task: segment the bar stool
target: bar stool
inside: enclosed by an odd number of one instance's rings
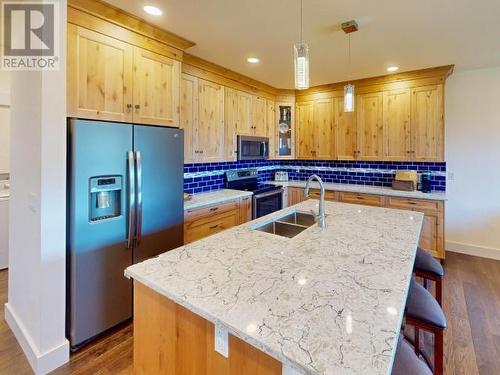
[[[394,375],[433,375],[431,370],[424,361],[419,358],[415,353],[414,349],[410,343],[400,335],[398,342],[391,374]]]
[[[444,270],[442,266],[439,261],[435,259],[432,255],[423,249],[418,246],[414,266],[414,272],[416,276],[423,278],[424,282],[424,288],[428,290],[428,280],[434,281],[436,288],[435,294],[436,299],[440,306],[442,306],[442,280],[444,276]]]
[[[421,350],[420,343],[420,329],[432,333],[434,337],[434,356],[433,366],[429,364],[434,369],[433,373],[437,375],[443,375],[444,330],[447,326],[446,318],[440,306],[429,291],[419,284],[412,277],[406,305],[406,323],[414,327],[414,332],[413,343],[416,354],[425,356],[425,352]]]

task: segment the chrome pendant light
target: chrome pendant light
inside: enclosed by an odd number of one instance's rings
[[[300,23],[300,43],[294,44],[294,55],[295,77],[295,89],[301,90],[309,88],[309,48],[307,44],[303,42],[303,0],[301,0],[300,5],[301,20]]]
[[[348,83],[344,87],[344,112],[355,112],[355,87],[350,83],[351,65],[351,33],[358,30],[358,26],[356,21],[352,20],[342,24],[342,28],[345,33],[348,34]]]

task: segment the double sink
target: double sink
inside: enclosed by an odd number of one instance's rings
[[[289,238],[292,238],[316,223],[316,218],[313,214],[305,212],[296,211],[278,218],[271,222],[263,224],[254,228],[256,230]]]

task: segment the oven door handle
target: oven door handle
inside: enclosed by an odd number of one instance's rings
[[[266,197],[278,194],[283,193],[284,189],[280,188],[282,189],[276,190],[275,190],[268,192],[255,195],[254,194],[254,199],[257,199]]]

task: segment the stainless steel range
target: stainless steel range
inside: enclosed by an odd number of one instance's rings
[[[283,205],[283,188],[280,186],[258,183],[258,171],[255,169],[243,169],[241,170],[233,170],[226,172],[226,188],[231,189],[249,191],[253,192],[252,219],[260,217],[282,209]]]

